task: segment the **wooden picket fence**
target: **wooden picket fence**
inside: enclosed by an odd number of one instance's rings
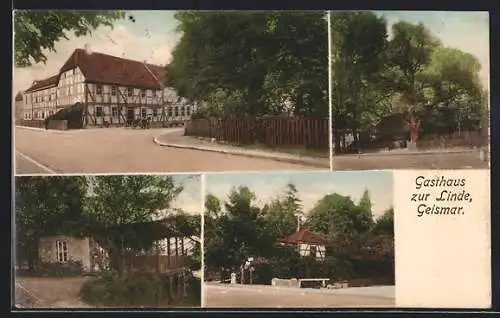
[[[213,138],[218,141],[244,145],[245,144],[263,144],[269,147],[277,148],[281,147],[285,148],[290,147],[303,147],[311,149],[329,149],[329,131],[328,126],[329,122],[328,118],[298,117],[242,117],[240,118],[218,119],[213,118],[209,119],[196,119],[186,122],[185,127],[185,135],[198,137]]]

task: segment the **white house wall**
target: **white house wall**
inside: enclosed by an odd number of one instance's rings
[[[57,101],[56,88],[54,87],[50,87],[31,92],[24,93],[23,118],[26,119],[43,119],[52,114],[56,112]]]
[[[66,241],[68,249],[68,258],[73,261],[77,261],[81,262],[85,271],[89,271],[91,269],[90,248],[90,243],[88,238],[81,238],[83,239],[67,236],[55,236],[51,237],[45,237],[40,239],[39,248],[39,257],[42,262],[53,263],[57,262],[57,255],[56,241]]]
[[[313,245],[301,243],[300,245],[299,243],[299,252],[301,256],[310,256],[310,251],[313,246],[316,248],[316,253],[315,257],[318,259],[321,259],[325,257],[326,250],[325,246],[321,245]]]
[[[57,88],[58,95],[57,102],[58,106],[67,106],[72,105],[78,102],[84,102],[84,84],[85,78],[83,74],[78,67],[67,71],[60,74],[60,76]]]
[[[59,80],[56,86],[25,93],[23,103],[23,119],[30,120],[42,120],[55,113],[59,110],[79,102],[83,103],[88,102],[87,114],[95,118],[96,124],[101,126],[105,122],[113,124],[124,123],[123,118],[127,118],[128,107],[134,107],[135,118],[142,117],[144,108],[147,116],[152,117],[153,121],[180,121],[189,120],[197,107],[188,103],[186,99],[179,98],[174,90],[170,88],[158,89],[145,89],[134,87],[128,87],[104,84],[85,84],[85,77],[78,67],[60,74]],[[102,107],[102,116],[96,116],[98,107]],[[88,118],[88,124],[94,124],[94,120]],[[112,94],[113,87],[116,87],[116,95]],[[99,95],[97,86],[102,87]],[[112,108],[116,108],[114,114]],[[154,117],[155,108],[157,113]],[[85,95],[87,89],[87,97]]]

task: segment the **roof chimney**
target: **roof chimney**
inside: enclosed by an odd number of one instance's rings
[[[85,43],[84,49],[86,53],[86,54],[91,55],[93,53],[91,45],[87,43],[86,45]]]

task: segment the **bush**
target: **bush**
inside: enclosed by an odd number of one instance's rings
[[[188,282],[188,297],[179,299],[177,303],[170,293],[170,280],[166,277],[155,273],[141,272],[125,273],[120,275],[115,272],[108,272],[95,279],[89,281],[84,284],[80,292],[80,297],[87,303],[98,306],[119,307],[157,307],[182,304],[188,301],[190,305],[194,300],[198,299],[198,305],[201,298],[201,283],[199,279],[191,277]],[[177,279],[174,279],[172,283],[175,289],[177,285]]]
[[[72,277],[79,276],[83,275],[84,271],[82,262],[78,261],[69,261],[66,263],[57,263],[43,262],[37,265],[36,270],[30,274],[35,276],[58,277]]]

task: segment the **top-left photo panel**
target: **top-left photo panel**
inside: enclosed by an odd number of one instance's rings
[[[328,13],[323,11],[50,11],[18,10],[13,12],[13,130],[15,162],[14,167],[16,175],[56,174],[198,172],[291,170],[326,170],[330,169],[328,81]]]

